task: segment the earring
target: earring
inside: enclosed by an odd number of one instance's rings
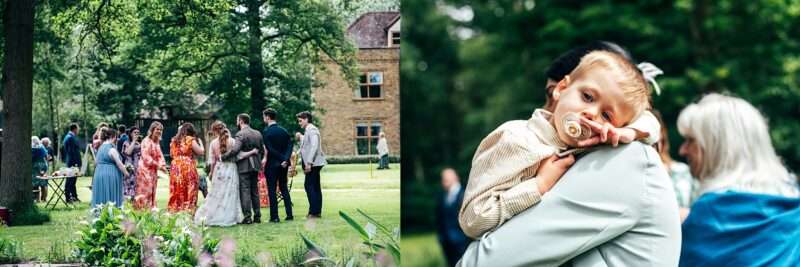
[[[553,91],[552,96],[554,100],[559,100],[557,99],[561,96],[560,95],[559,91],[555,90],[557,91]]]

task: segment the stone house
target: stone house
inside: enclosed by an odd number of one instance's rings
[[[348,27],[347,31],[357,48],[357,62],[360,73],[357,87],[352,89],[344,79],[337,64],[329,60],[325,61],[326,69],[316,74],[318,79],[324,85],[315,89],[312,96],[318,108],[324,111],[317,115],[323,140],[323,151],[330,156],[356,156],[377,155],[376,147],[379,131],[386,134],[391,156],[400,156],[400,81],[399,77],[400,41],[400,29],[401,21],[399,12],[369,12],[360,17]]]

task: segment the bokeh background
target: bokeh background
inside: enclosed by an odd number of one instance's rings
[[[760,109],[767,116],[774,146],[791,171],[798,171],[800,164],[800,83],[800,0],[774,1],[769,0],[737,1],[684,0],[674,1],[568,1],[499,0],[493,1],[445,0],[403,0],[401,11],[404,22],[401,66],[403,171],[402,176],[402,219],[404,266],[435,266],[443,264],[436,241],[434,209],[441,189],[439,173],[443,167],[456,168],[465,186],[471,158],[480,140],[504,121],[528,118],[534,109],[544,105],[545,70],[556,57],[574,47],[596,40],[614,41],[629,50],[636,60],[654,63],[666,73],[657,78],[663,93],[653,97],[654,106],[663,113],[669,132],[672,157],[684,162],[676,153],[682,141],[674,124],[678,114],[683,107],[709,92],[723,92],[744,98]]]

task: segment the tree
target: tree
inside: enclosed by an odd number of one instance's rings
[[[4,122],[2,158],[7,160],[0,161],[0,205],[20,210],[27,210],[32,204],[32,187],[30,173],[32,166],[31,157],[20,157],[20,155],[30,155],[30,146],[31,126],[30,122],[33,75],[33,46],[34,8],[35,4],[33,0],[6,1],[3,12],[4,38],[3,76],[2,80],[3,88],[3,110]]]

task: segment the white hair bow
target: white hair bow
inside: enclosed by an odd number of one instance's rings
[[[664,72],[653,64],[648,62],[642,62],[637,65],[638,69],[642,72],[644,78],[654,86],[654,90],[658,96],[660,94],[660,88],[655,80],[656,76],[664,74]]]

